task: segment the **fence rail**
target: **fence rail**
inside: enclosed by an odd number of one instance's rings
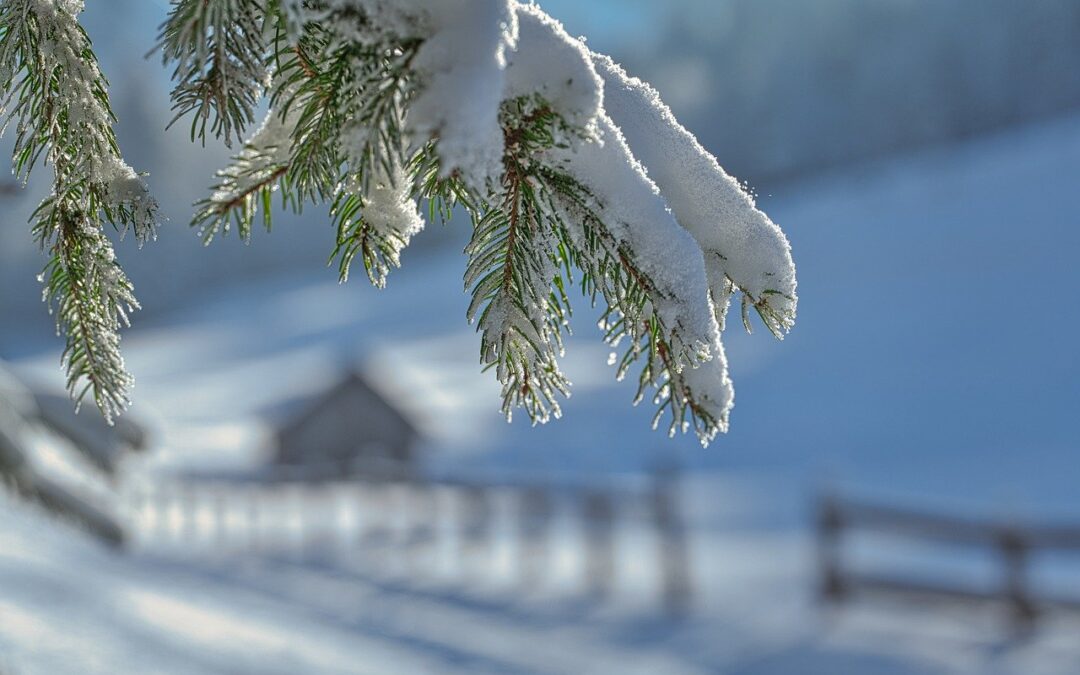
[[[267,552],[278,549],[306,555],[331,551],[342,557],[378,551],[384,563],[399,569],[416,570],[418,558],[437,558],[465,580],[480,577],[490,567],[497,541],[517,550],[508,560],[523,587],[535,587],[554,574],[557,528],[568,525],[573,535],[558,541],[573,543],[580,588],[592,598],[605,598],[619,591],[619,530],[630,522],[651,533],[657,589],[662,606],[671,614],[688,612],[693,594],[693,577],[686,533],[681,520],[675,474],[661,470],[648,483],[634,487],[570,486],[512,482],[489,484],[457,480],[313,481],[289,479],[252,483],[225,482],[205,479],[155,483],[131,493],[131,529],[137,546],[207,551]]]
[[[1052,525],[967,518],[872,503],[826,494],[819,499],[817,528],[821,571],[821,592],[826,600],[838,602],[860,592],[897,594],[911,597],[922,596],[957,600],[1004,603],[1009,609],[1013,627],[1018,632],[1029,632],[1040,614],[1050,609],[1080,610],[1080,598],[1055,597],[1034,594],[1031,581],[1031,559],[1035,554],[1052,551],[1080,553],[1080,527],[1069,525]],[[972,547],[988,551],[999,561],[1002,573],[999,584],[988,588],[978,588],[948,581],[927,581],[895,574],[872,573],[855,569],[844,559],[845,538],[860,532],[870,533],[935,544]]]

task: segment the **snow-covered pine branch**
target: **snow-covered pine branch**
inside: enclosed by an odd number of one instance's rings
[[[109,103],[106,80],[99,70],[89,39],[76,19],[83,8],[81,0],[5,0],[0,3],[0,88],[7,125],[15,123],[14,172],[25,180],[39,160],[53,167],[53,189],[32,215],[34,237],[50,258],[40,279],[45,283],[44,297],[57,318],[57,328],[67,339],[63,357],[69,391],[79,401],[89,391],[108,421],[126,407],[132,382],[119,351],[119,328],[138,305],[131,284],[116,262],[112,245],[102,228],[107,221],[122,232],[133,229],[140,244],[154,236],[157,206],[140,178],[121,158],[112,126],[114,119]]]
[[[650,394],[658,406],[657,421],[668,412],[671,432],[692,427],[704,444],[726,428],[733,397],[720,335],[731,295],[742,292],[744,322],[751,307],[778,338],[791,328],[796,311],[795,274],[787,240],[747,194],[676,120],[649,86],[629,76],[609,58],[591,52],[536,5],[508,0],[176,0],[160,37],[166,61],[175,64],[177,114],[192,113],[193,137],[210,132],[227,140],[251,126],[253,108],[264,95],[271,109],[194,216],[206,240],[232,227],[246,240],[259,217],[268,225],[275,191],[288,209],[310,202],[329,202],[338,233],[333,248],[342,281],[358,258],[374,285],[382,286],[404,247],[422,228],[419,203],[427,201],[429,218],[446,217],[460,204],[474,221],[464,282],[473,299],[467,315],[481,333],[481,359],[503,385],[503,410],[521,406],[535,423],[559,414],[559,398],[569,393],[569,383],[558,368],[570,314],[570,289],[577,284],[589,299],[607,304],[601,327],[609,344],[624,346],[618,377],[640,365],[638,399]],[[5,6],[67,7],[61,0],[2,1]]]

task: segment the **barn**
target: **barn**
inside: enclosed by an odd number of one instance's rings
[[[326,391],[299,405],[297,410],[275,432],[275,446],[272,460],[277,468],[289,474],[315,479],[323,479],[344,476],[360,476],[379,479],[396,479],[412,477],[415,469],[415,446],[420,437],[412,423],[357,372],[353,372]]]

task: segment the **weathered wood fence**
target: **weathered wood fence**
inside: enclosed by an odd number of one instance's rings
[[[621,560],[632,556],[619,549],[621,527],[649,534],[652,560],[640,560],[641,548],[633,552],[633,565],[655,571],[655,586],[664,610],[674,615],[688,612],[694,592],[688,537],[680,514],[676,476],[670,471],[658,471],[647,481],[628,486],[564,485],[504,481],[472,482],[445,479],[404,481],[365,480],[232,482],[187,479],[156,483],[131,491],[130,524],[134,546],[193,553],[269,553],[305,556],[372,556],[376,564],[408,574],[424,574],[424,565],[447,568],[467,582],[488,575],[497,549],[503,550],[503,564],[524,588],[531,589],[550,581],[561,562],[556,556],[571,544],[581,591],[599,600],[619,592]]]
[[[1018,633],[1028,633],[1040,614],[1051,609],[1080,609],[1080,592],[1074,597],[1058,597],[1036,594],[1032,581],[1033,558],[1042,553],[1075,553],[1080,563],[1080,527],[1025,524],[949,516],[887,506],[827,495],[819,499],[817,524],[822,596],[829,601],[840,602],[860,592],[999,603],[1008,607],[1012,628]],[[924,543],[981,550],[994,558],[1000,571],[1000,582],[989,587],[946,581],[929,581],[904,574],[860,571],[844,557],[847,540],[860,533],[898,538]]]

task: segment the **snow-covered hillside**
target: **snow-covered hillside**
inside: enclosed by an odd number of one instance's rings
[[[566,22],[570,32],[589,35],[591,43],[625,63],[630,71],[656,85],[677,115],[735,175],[756,182],[920,145],[964,137],[1068,110],[1080,102],[1079,6],[1071,0],[1018,3],[1013,0],[714,0],[592,0],[546,0],[545,9]]]

